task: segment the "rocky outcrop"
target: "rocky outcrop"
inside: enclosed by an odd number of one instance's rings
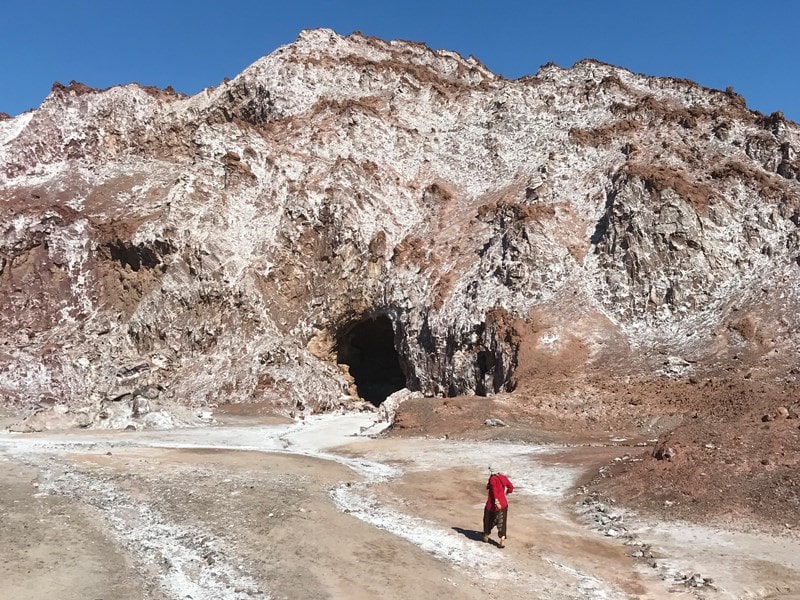
[[[511,81],[495,75],[474,59],[420,45],[317,30],[262,59],[234,79],[192,97],[130,85],[99,91],[77,84],[57,85],[39,109],[0,122],[0,326],[0,393],[4,402],[30,405],[48,397],[71,408],[98,407],[143,385],[159,387],[162,399],[193,407],[229,402],[268,401],[288,415],[360,404],[353,360],[369,370],[369,347],[389,361],[394,351],[403,380],[392,386],[430,395],[490,394],[524,388],[545,370],[577,375],[604,367],[630,377],[662,369],[665,355],[682,357],[690,369],[756,368],[770,376],[785,374],[797,343],[800,200],[799,129],[779,114],[767,117],[747,110],[742,97],[680,80],[651,78],[588,60],[566,69],[546,64],[535,76]],[[367,325],[388,318],[390,330]]]

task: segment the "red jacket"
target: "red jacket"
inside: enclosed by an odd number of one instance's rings
[[[486,486],[488,493],[487,501],[485,509],[491,512],[496,512],[505,508],[509,505],[505,495],[512,493],[514,489],[513,485],[507,477],[501,473],[497,473],[490,476]],[[499,506],[495,505],[495,500],[499,501]]]

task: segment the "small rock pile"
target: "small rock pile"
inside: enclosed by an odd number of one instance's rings
[[[627,542],[633,539],[624,525],[624,513],[613,509],[614,499],[602,497],[596,490],[586,494],[582,502],[583,508],[582,512],[587,516],[592,523],[592,528],[602,532],[606,537],[619,538]]]
[[[762,415],[761,420],[763,422],[768,422],[787,419],[800,419],[800,406],[793,406],[791,407],[781,406],[773,411]]]
[[[675,578],[675,581],[684,585],[690,588],[708,588],[716,590],[717,588],[713,585],[714,581],[712,578],[704,577],[699,573],[687,574],[682,574],[678,573]]]
[[[717,591],[713,579],[695,572],[687,573],[679,572],[656,559],[661,558],[651,545],[642,540],[638,536],[626,523],[626,511],[615,506],[615,500],[587,487],[583,486],[577,490],[577,495],[582,498],[577,504],[577,511],[584,516],[590,528],[599,532],[607,537],[617,539],[627,546],[632,548],[630,556],[635,559],[643,561],[653,569],[659,569],[659,576],[666,581],[674,581],[693,589],[702,588]],[[609,467],[599,468],[598,478],[603,478],[608,476]],[[626,457],[619,457],[618,462]]]
[[[191,408],[172,403],[167,404],[161,397],[162,387],[154,385],[142,385],[128,392],[120,393],[111,398],[103,398],[87,406],[71,407],[65,403],[39,404],[24,419],[8,428],[12,431],[25,433],[76,428],[101,429],[166,429],[214,423],[213,414],[208,410],[193,411]]]

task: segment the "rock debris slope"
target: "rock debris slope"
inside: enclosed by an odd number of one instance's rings
[[[524,389],[546,368],[576,377],[593,372],[632,378],[741,368],[768,377],[787,377],[796,342],[800,251],[800,132],[791,121],[750,111],[735,92],[705,89],[689,81],[647,77],[588,60],[567,69],[545,64],[535,76],[507,81],[471,58],[417,44],[314,30],[261,59],[234,79],[190,97],[131,84],[104,90],[57,84],[38,110],[0,121],[0,393],[6,403],[62,406],[79,423],[162,424],[155,415],[168,400],[192,407],[229,402],[262,401],[287,413],[357,405],[359,395],[376,403],[402,386],[429,395],[483,394]]]

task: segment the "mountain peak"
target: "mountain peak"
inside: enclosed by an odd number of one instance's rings
[[[800,213],[800,135],[795,123],[749,113],[737,96],[679,80],[652,78],[590,60],[568,69],[547,65],[534,77],[509,82],[472,59],[415,43],[311,29],[230,80],[187,99],[132,84],[95,92],[77,84],[59,86],[39,110],[0,123],[0,206],[7,226],[0,234],[0,280],[9,293],[0,300],[0,322],[15,350],[0,371],[0,386],[20,402],[55,392],[74,406],[93,405],[134,391],[139,385],[160,386],[188,403],[266,400],[284,412],[351,406],[404,386],[427,395],[488,394],[530,389],[543,373],[564,378],[608,377],[631,383],[655,376],[671,378],[739,372],[770,378],[787,376],[798,342],[791,333],[800,325],[800,300],[794,286],[800,253],[796,224]]]

